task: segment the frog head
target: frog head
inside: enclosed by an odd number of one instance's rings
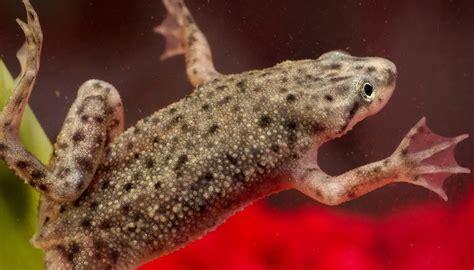
[[[321,83],[317,88],[318,96],[322,97],[322,107],[326,108],[323,115],[319,115],[318,118],[324,117],[324,123],[326,123],[326,138],[340,137],[351,129],[356,124],[365,118],[376,113],[382,109],[390,98],[395,88],[397,74],[396,67],[392,62],[386,59],[377,57],[357,57],[353,56],[343,51],[338,50],[325,53],[316,60],[313,61],[314,72],[318,73],[319,78],[322,78]]]

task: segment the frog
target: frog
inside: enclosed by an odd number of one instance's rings
[[[195,89],[192,93],[147,117],[125,130],[123,106],[118,92],[112,84],[96,79],[88,80],[81,86],[54,144],[54,151],[49,164],[44,165],[23,147],[18,138],[18,127],[38,73],[43,37],[38,15],[28,0],[23,0],[26,10],[26,22],[16,19],[27,40],[17,54],[21,67],[12,95],[0,115],[0,157],[12,170],[41,194],[38,217],[39,229],[31,241],[34,246],[44,250],[45,269],[132,269],[143,263],[175,251],[210,232],[232,215],[250,204],[271,194],[291,189],[298,190],[322,204],[335,206],[392,183],[404,182],[424,187],[447,200],[442,184],[450,174],[471,172],[457,163],[453,153],[454,147],[469,136],[465,134],[450,138],[440,136],[430,131],[424,117],[414,125],[391,155],[384,159],[358,167],[336,176],[325,173],[318,165],[317,154],[320,146],[349,132],[357,123],[378,112],[387,104],[395,89],[397,70],[393,61],[378,57],[358,57],[341,50],[329,51],[314,59],[286,61],[264,69],[224,75],[215,69],[209,44],[183,0],[162,0],[168,12],[164,22],[154,29],[165,38],[165,50],[162,59],[184,54],[188,78]]]

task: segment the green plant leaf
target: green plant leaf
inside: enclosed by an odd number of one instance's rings
[[[0,270],[7,269],[43,269],[43,265],[42,252],[30,245],[29,240],[36,230],[37,210],[39,194],[33,189],[12,173],[3,162],[0,162]],[[23,117],[20,129],[20,137],[21,141],[27,150],[34,154],[39,160],[45,164],[48,162],[52,152],[52,146],[45,133],[38,122],[31,109],[27,107]],[[14,80],[0,58],[0,106],[2,109],[7,102],[14,86]]]

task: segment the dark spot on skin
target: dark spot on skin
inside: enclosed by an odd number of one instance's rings
[[[162,182],[161,181],[157,181],[154,186],[156,190],[157,188],[157,190],[161,189],[162,186]]]
[[[59,209],[59,213],[63,213],[64,212],[66,208],[65,205],[61,205]]]
[[[196,68],[193,68],[192,71],[193,75],[196,75],[198,72]]]
[[[148,156],[145,162],[145,166],[148,168],[153,168],[155,164],[155,160],[154,162],[153,158],[149,157]]]
[[[91,159],[84,157],[76,157],[75,162],[80,166],[81,170],[85,171],[86,172],[91,172],[94,168],[93,169],[93,164],[91,160]]]
[[[58,148],[62,150],[66,149],[67,147],[68,149],[68,144],[66,143],[58,143]]]
[[[82,226],[80,227],[86,228],[90,228],[91,224],[91,223],[90,219],[86,218],[82,220],[80,225]]]
[[[159,136],[158,138],[157,136],[153,138],[153,143],[159,143],[160,141]]]
[[[342,76],[340,77],[334,77],[329,80],[332,82],[337,82],[341,81],[346,80],[351,77],[347,76]]]
[[[174,169],[176,171],[181,169],[184,164],[188,161],[188,159],[187,155],[184,155],[184,154],[180,156],[179,155],[178,160]]]
[[[287,104],[288,103],[292,103],[296,101],[296,96],[293,94],[288,94],[286,97]]]
[[[104,221],[99,224],[99,228],[103,230],[107,230],[111,228],[111,224],[110,220],[106,220]]]
[[[203,106],[201,107],[203,111],[208,111],[210,107],[209,104],[203,104],[205,105],[201,105]]]
[[[216,124],[213,124],[209,129],[209,131],[208,129],[209,134],[213,134],[216,133],[219,128],[220,127]]]
[[[290,145],[295,143],[297,139],[296,130],[298,126],[297,122],[290,120],[285,124],[286,128],[288,131],[288,136],[287,138],[288,142]]]
[[[50,220],[50,217],[48,216],[46,216],[43,224],[47,224]]]
[[[317,122],[312,122],[310,126],[309,132],[311,133],[309,134],[317,134],[325,130],[324,126]]]
[[[132,233],[136,231],[136,226],[132,226],[127,228],[128,232]]]
[[[358,110],[360,106],[359,102],[356,101],[356,103],[355,101],[350,111],[349,112],[349,120],[352,119]]]
[[[133,133],[135,134],[139,134],[141,131],[139,127],[135,126],[133,129]]]
[[[133,149],[133,143],[132,142],[128,142],[126,145],[126,149],[129,150]]]
[[[29,165],[30,164],[26,161],[17,161],[16,164],[17,167],[22,170],[26,169]]]
[[[0,143],[0,151],[4,151],[8,149],[8,148],[4,143]]]
[[[188,23],[189,24],[193,23],[193,20],[191,16],[189,15],[185,16],[185,17]]]
[[[383,161],[383,165],[385,165],[385,166],[389,164],[391,161],[390,159],[386,159]]]
[[[372,66],[368,66],[370,67],[367,67],[366,71],[367,69],[367,72],[371,73],[377,70],[376,69],[376,68]]]
[[[109,126],[110,128],[114,128],[118,126],[120,122],[119,120],[115,119],[113,119],[110,124]]]
[[[358,65],[354,67],[355,68],[353,69],[360,70],[364,67],[360,65]]]
[[[125,215],[126,215],[130,212],[131,208],[129,204],[123,204],[121,207],[121,212]]]
[[[74,143],[77,143],[84,140],[85,138],[84,134],[80,131],[77,131],[73,134],[72,139]]]
[[[173,114],[177,112],[177,109],[175,108],[171,108],[169,111],[170,114]]]
[[[236,86],[243,92],[245,92],[246,88],[245,90],[246,84],[246,80],[242,80],[238,82],[237,81]]]
[[[16,98],[15,101],[14,100],[16,106],[19,106],[22,102],[24,99],[24,97],[22,96],[20,96]]]
[[[32,179],[36,179],[35,180],[44,178],[46,176],[45,173],[44,173],[41,171],[37,170],[33,170],[31,173],[31,175]]]
[[[244,180],[245,180],[245,175],[241,172],[233,174],[232,179],[234,181],[240,182]]]
[[[60,244],[58,245],[56,245],[55,248],[57,250],[64,256],[70,260],[71,262],[73,258],[69,259],[68,252],[66,250],[65,246]]]
[[[104,122],[104,117],[100,116],[95,116],[94,119],[95,122],[100,124]]]
[[[390,85],[394,83],[396,78],[396,74],[391,70],[389,69],[385,69],[385,70],[387,74],[386,84]]]
[[[264,115],[260,117],[258,124],[261,128],[265,128],[269,126],[272,122],[272,118],[271,117],[267,115]]]
[[[101,135],[98,135],[95,140],[96,144],[97,144],[101,145],[104,141],[105,138]]]
[[[334,100],[333,96],[329,95],[325,95],[324,98],[326,100],[330,102],[332,102]]]
[[[38,185],[38,189],[44,192],[48,191],[49,189],[47,185],[42,183]]]
[[[281,87],[279,90],[280,93],[287,93],[288,91],[288,89],[284,87]]]
[[[375,173],[379,173],[381,171],[381,167],[379,166],[375,166],[377,167],[374,167],[372,171]]]
[[[29,11],[28,10],[28,14],[31,20],[35,20],[36,18],[35,14],[33,13],[35,12]]]
[[[189,45],[187,46],[190,46],[195,42],[197,41],[196,37],[194,35],[190,35],[189,34],[188,39],[187,41]],[[193,63],[196,63],[197,61],[197,59],[195,58],[192,59]]]
[[[332,72],[330,73],[325,76],[326,78],[330,78],[334,77],[338,75],[338,73]]]
[[[235,112],[239,112],[240,110],[240,106],[239,105],[235,105],[232,107],[232,111]]]
[[[92,210],[96,210],[98,206],[98,203],[96,201],[92,201],[90,204],[90,209]]]
[[[222,91],[228,88],[227,87],[226,85],[219,85],[221,86],[217,86],[216,89],[220,91]]]
[[[227,152],[226,157],[230,164],[235,165],[237,165],[238,162],[239,161],[230,154],[228,153]]]
[[[337,63],[334,63],[330,65],[330,69],[337,70],[341,68],[341,64]]]
[[[403,150],[402,148],[401,154],[403,155],[407,155],[408,151],[407,147],[406,149],[405,147]]]
[[[6,121],[4,124],[4,126],[5,128],[9,128],[11,124],[11,121]]]
[[[134,153],[133,157],[135,158],[133,159],[139,159],[140,157],[140,153]]]
[[[294,131],[296,130],[298,125],[296,121],[291,120],[286,123],[286,128],[290,131]]]
[[[355,192],[351,190],[351,191],[348,192],[346,196],[350,199],[352,199],[356,197],[356,196]]]
[[[110,183],[110,182],[109,180],[105,180],[102,182],[101,189],[103,190],[107,189],[109,187]]]
[[[73,260],[77,253],[79,253],[80,249],[80,247],[76,242],[72,242],[69,244],[68,253],[68,258],[71,262]]]
[[[111,255],[111,257],[113,264],[117,264],[116,263],[120,255],[119,251],[115,250],[112,250]]]
[[[227,96],[225,97],[216,104],[219,106],[221,106],[226,104],[229,103],[230,100],[232,99],[231,96]]]
[[[280,147],[276,144],[274,144],[271,146],[271,150],[276,153],[278,153],[280,151]]]
[[[176,116],[174,119],[173,117],[172,124],[176,124],[180,122],[184,119],[184,116],[183,115],[180,115]]]
[[[133,186],[132,183],[126,183],[124,186],[124,190],[128,192],[132,189]]]

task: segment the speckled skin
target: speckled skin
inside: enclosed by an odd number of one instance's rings
[[[220,75],[213,67],[208,45],[188,37],[200,32],[182,1],[165,1],[171,14],[191,17],[181,28],[191,27],[192,31],[184,31],[185,46],[182,52],[187,54],[189,75],[192,82],[199,85],[193,93],[146,118],[123,133],[123,111],[119,95],[111,84],[91,79],[81,87],[57,140],[50,165],[47,169],[22,148],[16,137],[18,119],[28,98],[38,68],[42,36],[37,17],[29,3],[25,1],[28,13],[28,24],[21,24],[27,38],[26,48],[19,55],[23,70],[13,96],[0,118],[0,149],[2,157],[13,170],[43,194],[40,211],[41,228],[32,243],[45,251],[46,268],[51,269],[126,269],[175,250],[212,229],[236,211],[260,198],[285,189],[295,188],[326,204],[339,204],[394,181],[405,181],[424,186],[443,196],[442,190],[422,175],[433,173],[435,169],[416,165],[436,153],[451,148],[466,136],[445,140],[437,140],[435,146],[419,144],[427,137],[435,138],[421,120],[391,157],[353,170],[334,179],[320,171],[316,161],[317,148],[326,141],[343,135],[362,119],[379,111],[389,99],[395,86],[396,68],[389,60],[372,57],[355,57],[340,51],[329,52],[313,60],[287,61],[270,68],[233,75]],[[467,171],[450,163],[436,169],[450,173]],[[166,34],[168,27],[158,31]]]

